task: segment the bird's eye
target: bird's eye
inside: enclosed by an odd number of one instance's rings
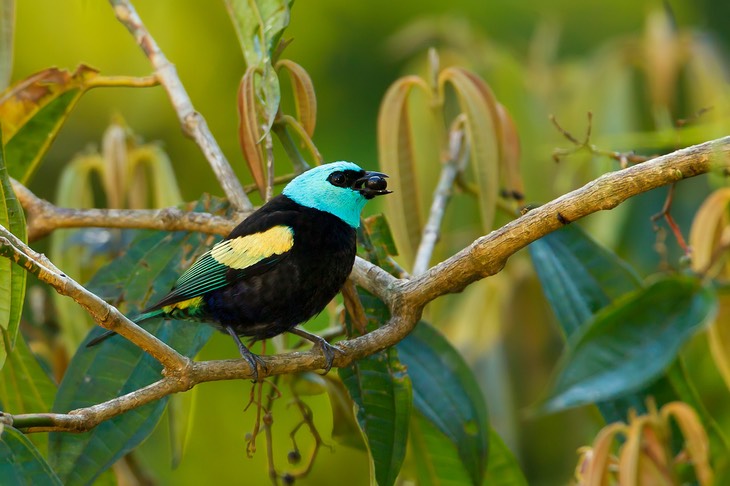
[[[328,181],[334,185],[340,187],[345,187],[346,183],[346,176],[341,172],[334,172],[328,177]]]

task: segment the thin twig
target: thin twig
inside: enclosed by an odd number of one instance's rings
[[[458,175],[462,172],[468,160],[469,152],[463,127],[466,118],[462,115],[454,123],[449,133],[449,159],[443,164],[439,180],[435,190],[427,223],[424,227],[422,236],[417,251],[413,268],[413,275],[420,275],[428,269],[432,255],[439,237],[442,221]]]
[[[595,145],[591,143],[592,125],[592,113],[588,111],[588,124],[584,140],[580,141],[568,131],[561,126],[554,115],[550,115],[550,120],[558,131],[569,141],[575,146],[567,149],[558,148],[553,151],[553,159],[558,162],[565,157],[576,153],[582,150],[585,150],[594,155],[607,157],[618,161],[622,169],[627,167],[631,164],[643,163],[656,157],[655,155],[649,156],[638,155],[631,152],[620,152],[601,149]]]
[[[199,146],[209,162],[231,205],[238,210],[249,211],[253,208],[232,168],[209,129],[203,116],[195,110],[189,97],[177,73],[175,66],[168,60],[147,29],[129,0],[109,0],[114,9],[116,17],[130,32],[140,46],[154,68],[156,76],[167,92],[174,109],[177,114],[185,134],[192,138]]]

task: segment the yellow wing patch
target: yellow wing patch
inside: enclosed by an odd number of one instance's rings
[[[189,299],[166,306],[162,307],[162,309],[165,313],[170,314],[174,310],[182,310],[191,307],[195,307],[199,305],[202,300],[201,296]]]
[[[289,251],[294,243],[294,234],[291,228],[280,224],[262,232],[226,240],[219,243],[210,250],[211,257],[220,263],[234,269],[245,269],[266,258]]]

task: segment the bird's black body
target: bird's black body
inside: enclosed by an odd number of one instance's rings
[[[292,249],[268,269],[262,265],[259,272],[236,281],[235,270],[228,270],[232,284],[203,295],[204,306],[201,310],[201,320],[210,320],[225,332],[225,326],[231,326],[237,334],[258,340],[272,337],[286,331],[318,314],[336,295],[351,272],[356,252],[356,234],[354,229],[332,214],[299,205],[284,195],[279,195],[267,203],[263,209],[255,213],[234,229],[227,239],[258,233],[276,225],[286,225],[294,231],[294,242]]]
[[[389,194],[384,173],[368,172],[349,162],[337,162],[315,168],[302,174],[289,183],[282,194],[273,198],[241,223],[224,239],[198,258],[194,264],[181,275],[170,292],[159,301],[133,319],[138,322],[157,317],[189,320],[207,323],[232,336],[236,341],[242,356],[249,361],[257,378],[257,364],[263,363],[241,343],[239,335],[256,340],[266,339],[288,331],[310,340],[323,349],[328,370],[332,363],[335,350],[321,338],[295,327],[322,311],[342,287],[352,269],[356,253],[356,229],[359,225],[361,211],[367,201],[378,195]],[[88,346],[92,346],[115,333],[109,332],[89,341]]]

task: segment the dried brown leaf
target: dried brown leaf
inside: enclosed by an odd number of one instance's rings
[[[256,71],[255,67],[249,67],[246,71],[239,86],[237,102],[239,115],[239,142],[251,173],[262,198],[266,195],[266,182],[265,178],[266,160],[261,142],[264,134],[261,129],[257,108],[255,83]]]
[[[289,73],[292,84],[297,119],[309,136],[312,137],[316,126],[317,106],[316,96],[313,83],[309,74],[302,66],[288,59],[278,61],[276,66],[277,70],[284,68]]]

